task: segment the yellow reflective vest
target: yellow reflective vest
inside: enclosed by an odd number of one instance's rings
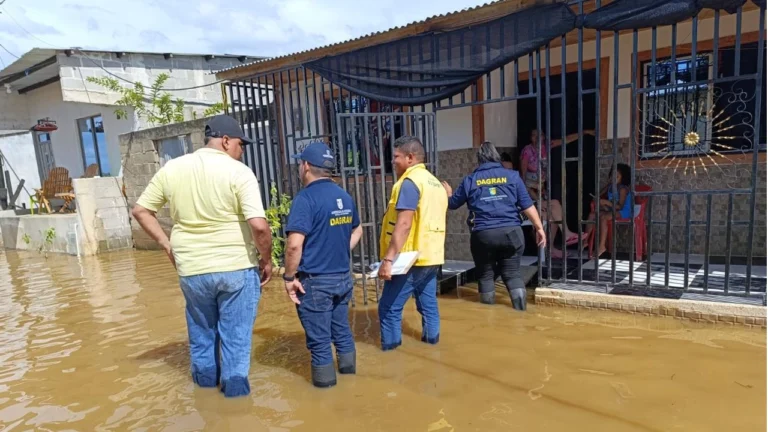
[[[414,265],[421,266],[442,265],[444,261],[444,249],[446,226],[446,217],[448,201],[447,194],[441,183],[426,168],[424,164],[418,164],[409,168],[399,180],[394,184],[386,212],[383,220],[380,238],[380,259],[384,258],[388,249],[397,218],[396,206],[403,180],[410,179],[420,191],[420,198],[414,217],[409,235],[400,252],[420,251],[419,257]]]

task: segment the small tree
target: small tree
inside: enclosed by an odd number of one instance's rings
[[[161,89],[170,76],[165,73],[160,73],[149,89],[149,94],[145,93],[145,86],[139,82],[134,83],[133,87],[123,87],[114,77],[88,77],[87,81],[101,86],[109,90],[120,94],[121,98],[116,101],[116,105],[133,108],[134,112],[153,126],[162,125],[184,121],[184,112],[185,102],[179,98],[173,99],[170,93]],[[224,107],[222,103],[216,103],[205,110],[203,114],[206,117],[222,112]],[[114,110],[118,119],[124,119],[128,117],[127,111],[123,108],[118,108]]]

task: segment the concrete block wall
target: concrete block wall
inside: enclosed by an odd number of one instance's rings
[[[192,121],[174,124],[125,134],[120,136],[120,146],[123,163],[123,176],[125,196],[128,210],[134,205],[154,175],[161,168],[155,142],[167,138],[189,134],[194,151],[204,146],[204,129],[207,119],[200,119]],[[143,231],[136,221],[130,219],[130,227],[134,246],[138,249],[158,249],[157,243]],[[166,206],[157,213],[158,219],[165,231],[169,236],[173,223],[170,217],[169,208]]]
[[[124,249],[133,248],[133,243],[127,203],[122,191],[123,187],[123,179],[110,177],[106,178],[74,179],[73,184],[79,217],[83,232],[84,254],[92,254]]]

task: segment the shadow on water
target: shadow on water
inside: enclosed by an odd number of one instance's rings
[[[137,356],[136,359],[142,361],[162,361],[178,370],[186,372],[190,371],[189,344],[187,340],[171,342],[148,350]]]

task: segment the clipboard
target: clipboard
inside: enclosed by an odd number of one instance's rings
[[[392,275],[405,275],[415,263],[419,255],[419,251],[413,251],[411,252],[404,252],[397,255],[392,265]],[[378,272],[381,262],[376,262],[369,267],[373,270],[367,276],[371,278],[378,278]]]

